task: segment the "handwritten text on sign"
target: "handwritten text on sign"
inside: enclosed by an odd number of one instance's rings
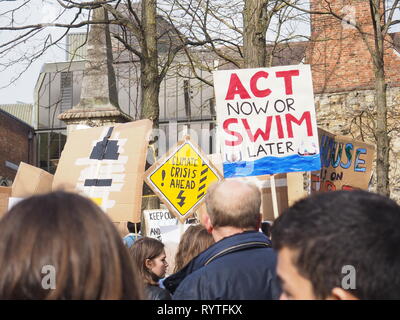
[[[180,238],[179,230],[176,230],[175,226],[179,227],[179,223],[177,219],[174,215],[170,214],[168,210],[164,209],[156,209],[152,210],[144,210],[143,214],[146,226],[146,236],[161,240],[164,244],[167,240],[171,240],[171,237],[168,237],[168,234],[163,234],[162,228],[175,230],[176,234],[173,238]],[[191,223],[196,222],[196,219],[189,219],[185,221],[184,231],[189,227]],[[179,241],[174,242],[180,242]]]
[[[375,149],[373,145],[360,141],[355,140],[350,137],[335,135],[319,128],[321,159],[321,170],[312,173],[312,191],[333,191],[337,190],[368,189],[369,184],[372,173],[372,168]]]
[[[214,72],[214,81],[217,109],[217,120],[222,137],[222,144],[224,156],[224,177],[231,177],[249,176],[298,171],[311,171],[320,169],[318,138],[310,67],[306,65],[219,71]]]
[[[160,197],[160,198],[170,210],[170,212],[174,214],[181,220],[185,219],[193,213],[196,206],[201,202],[205,195],[209,186],[214,182],[220,180],[220,174],[209,163],[206,156],[201,153],[190,141],[186,141],[176,147],[178,148],[170,155],[149,169],[146,181],[149,185]]]

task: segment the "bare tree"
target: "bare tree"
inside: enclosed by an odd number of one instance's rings
[[[220,0],[216,1],[208,0],[169,0],[170,6],[164,12],[174,26],[179,23],[181,33],[188,39],[199,42],[204,41],[204,45],[194,51],[185,46],[185,51],[194,77],[211,86],[213,85],[211,80],[201,76],[199,70],[204,70],[209,73],[217,67],[221,68],[238,68],[272,66],[274,54],[281,48],[280,44],[287,43],[291,40],[301,39],[300,35],[289,22],[299,21],[304,14],[279,1],[273,0]],[[219,65],[214,65],[217,60]]]
[[[325,0],[319,4],[319,10],[307,9],[303,6],[299,6],[295,3],[287,0],[281,0],[287,4],[304,12],[314,15],[323,15],[331,17],[351,25],[362,39],[371,58],[374,77],[374,88],[376,97],[375,102],[376,118],[373,123],[374,131],[377,147],[376,168],[377,178],[377,192],[387,196],[390,196],[389,179],[389,175],[390,163],[389,159],[390,139],[388,124],[387,89],[387,79],[385,67],[385,54],[389,47],[393,46],[392,40],[388,34],[390,28],[400,23],[400,20],[395,19],[396,12],[400,12],[400,1],[365,0],[365,6],[369,6],[370,19],[369,23],[365,24],[356,19],[349,20],[349,15],[343,11],[344,5],[338,7],[337,1],[329,0]],[[351,6],[351,1],[346,4]]]
[[[9,60],[0,67],[9,68],[16,64],[25,63],[26,67],[11,81],[15,81],[32,63],[52,47],[59,46],[69,31],[93,24],[108,24],[115,26],[113,36],[130,52],[135,56],[140,65],[141,111],[141,118],[147,118],[153,121],[154,127],[158,127],[159,115],[159,108],[158,99],[161,82],[165,76],[177,53],[187,45],[200,45],[205,43],[205,40],[200,43],[189,41],[181,36],[177,38],[178,30],[172,25],[167,24],[165,19],[161,18],[157,11],[157,0],[144,0],[139,3],[129,0],[99,0],[80,2],[69,0],[56,0],[59,7],[58,14],[52,22],[25,24],[20,22],[30,6],[37,5],[37,1],[26,0],[22,3],[16,3],[12,9],[0,13],[0,32],[12,32],[16,35],[0,43],[0,59]],[[37,38],[41,45],[33,49],[18,55],[13,53],[25,45],[35,36],[37,37],[43,34],[42,38]],[[92,21],[90,18],[92,9],[103,8],[107,13],[108,19]],[[51,41],[46,31],[48,27],[64,28],[62,35]],[[158,30],[161,22],[162,30]],[[58,23],[61,19],[65,23]],[[162,46],[162,53],[158,52]]]
[[[245,1],[243,13],[244,28],[243,33],[243,40],[244,62],[245,67],[262,67],[266,66],[266,57],[267,53],[266,46],[266,33],[272,21],[272,17],[287,5],[279,1],[259,0],[255,0],[253,1]]]

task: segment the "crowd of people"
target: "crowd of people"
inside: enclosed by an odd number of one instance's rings
[[[190,226],[182,236],[175,257],[167,257],[164,244],[158,240],[140,235],[141,224],[129,223],[130,233],[122,238],[111,221],[94,202],[80,195],[60,191],[28,198],[13,206],[0,221],[0,299],[56,299],[213,300],[327,299],[400,299],[400,277],[397,272],[400,268],[400,206],[389,198],[365,191],[341,191],[322,193],[302,199],[283,212],[272,224],[263,224],[260,212],[261,196],[259,189],[254,185],[233,180],[224,180],[210,186],[205,199],[206,211],[202,216],[200,224]],[[167,260],[174,258],[175,268],[169,271]]]

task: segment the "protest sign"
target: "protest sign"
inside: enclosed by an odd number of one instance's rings
[[[162,233],[161,235],[160,226],[169,226],[177,224],[177,220],[175,216],[169,213],[169,211],[165,209],[156,209],[152,210],[144,210],[143,213],[145,224],[146,236],[150,237],[155,238],[163,242]]]
[[[181,221],[187,219],[190,215],[194,213],[197,207],[203,200],[209,186],[222,178],[220,173],[209,161],[200,149],[189,138],[184,141],[180,142],[166,154],[163,156],[146,171],[145,176],[145,181],[149,186],[159,197],[169,210],[172,213]]]
[[[180,225],[179,221],[174,215],[170,214],[168,210],[164,209],[154,209],[152,210],[144,210],[143,212],[145,224],[146,236],[158,239],[164,243],[167,242],[172,242],[179,243],[180,235]],[[192,219],[188,219],[185,224],[183,230],[184,231],[193,223]]]
[[[25,198],[35,195],[44,194],[52,191],[53,175],[37,167],[28,164],[20,161],[15,179],[14,180],[11,189],[11,194],[7,202],[7,207],[9,211],[12,207],[16,204]],[[4,199],[2,204],[5,205]]]
[[[52,191],[53,175],[37,167],[35,167],[26,163],[20,162],[16,176],[13,182],[12,188],[12,192],[11,196],[17,198],[23,198],[28,197],[34,195],[47,193]]]
[[[374,145],[359,141],[353,139],[345,136],[335,135],[329,132],[319,128],[319,132],[321,156],[321,170],[312,173],[311,180],[311,192],[360,189],[368,189],[369,182],[371,178],[373,161],[375,149]]]
[[[60,188],[71,191],[78,191],[92,199],[105,211],[114,222],[127,221],[140,222],[141,214],[141,200],[146,156],[148,144],[148,137],[151,132],[152,124],[151,120],[141,120],[108,127],[99,127],[74,131],[70,133],[63,151],[54,177],[53,190]]]
[[[0,186],[0,216],[1,218],[8,209],[8,205],[10,196],[11,196],[12,188],[10,187],[6,187]]]
[[[296,201],[308,195],[304,189],[303,172],[291,172],[289,173],[284,173],[275,175],[275,181],[278,215],[282,213],[287,208]],[[260,211],[262,214],[263,220],[273,221],[277,215],[273,209],[272,202],[271,175],[262,175],[260,176],[254,176],[234,178],[229,178],[229,180],[235,180],[253,184],[257,186],[261,193],[261,206]],[[222,155],[220,154],[212,154],[207,156],[213,165],[218,169],[222,171],[223,164]],[[203,214],[206,210],[204,204],[197,211],[200,221],[204,221],[202,219]]]
[[[217,121],[219,127],[224,160],[223,168],[225,178],[251,176],[290,172],[320,170],[320,163],[317,130],[310,65],[297,65],[295,66],[282,66],[270,68],[244,69],[215,71],[213,75],[216,101]]]

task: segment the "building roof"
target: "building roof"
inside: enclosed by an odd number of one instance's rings
[[[4,111],[21,121],[30,126],[31,127],[33,127],[33,105],[31,104],[2,104],[4,105],[0,105],[0,110]]]
[[[266,65],[272,67],[276,66],[295,65],[303,63],[305,58],[307,47],[310,42],[308,41],[290,41],[288,42],[283,42],[275,45],[267,44],[266,49],[267,55],[266,60],[267,58]],[[237,50],[237,47],[225,47],[220,50],[226,54],[236,60],[236,62],[240,64],[243,63],[243,56],[240,56]],[[212,58],[219,61],[220,65],[218,66],[219,70],[234,69],[238,68],[231,63],[224,61],[212,52],[208,53],[208,58]]]
[[[66,56],[66,60],[69,61],[74,61],[85,60],[87,56],[87,48],[86,44],[88,35],[86,31],[85,33],[71,33],[67,34]]]
[[[275,46],[273,45],[267,45],[267,55],[270,56],[272,55],[272,66],[276,66],[295,65],[302,63],[305,57],[307,46],[309,45],[309,41],[293,41],[281,43]]]

